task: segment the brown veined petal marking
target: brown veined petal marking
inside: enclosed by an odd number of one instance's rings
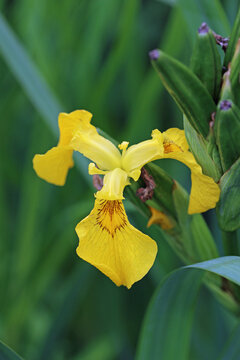
[[[132,226],[129,222],[121,200],[110,200],[96,199],[94,208],[89,215],[78,224],[76,229],[79,239],[79,245],[77,249],[77,255],[96,267],[113,281],[117,286],[124,285],[130,288],[133,283],[141,279],[149,270],[153,264],[157,253],[157,246],[155,241]]]

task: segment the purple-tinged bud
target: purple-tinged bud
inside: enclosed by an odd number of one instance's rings
[[[151,60],[156,60],[158,59],[160,55],[160,51],[157,49],[155,49],[149,52],[149,56]]]
[[[230,109],[232,106],[232,102],[228,100],[223,100],[222,102],[221,100],[220,106],[220,110],[226,111]]]
[[[209,27],[208,27],[207,23],[203,22],[199,28],[198,31],[199,34],[205,34],[209,31]]]

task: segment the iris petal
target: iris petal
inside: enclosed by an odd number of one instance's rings
[[[164,137],[164,158],[170,158],[175,159],[183,163],[188,166],[191,171],[191,178],[192,184],[188,211],[190,214],[203,212],[215,207],[219,199],[220,193],[219,187],[212,178],[203,174],[201,166],[197,163],[192,153],[188,151],[188,147],[183,130],[175,129],[169,129],[167,132],[163,133]]]
[[[58,145],[42,155],[38,154],[34,157],[33,161],[33,165],[34,169],[39,177],[47,181],[56,185],[64,185],[65,183],[68,171],[74,164],[72,157],[73,151],[70,146],[70,142],[76,131],[78,127],[82,121],[90,123],[92,115],[88,112],[84,110],[77,110],[69,114],[65,113],[60,113],[58,118],[60,134],[60,137]]]
[[[72,139],[70,144],[73,149],[80,152],[86,157],[97,164],[98,167],[102,170],[112,170],[115,168],[120,167],[121,161],[121,156],[120,152],[113,143],[102,136],[98,134],[96,128],[87,121],[82,121],[79,126],[77,131]]]
[[[113,170],[108,172],[104,177],[103,182],[103,188],[99,191],[96,193],[96,197],[100,199],[111,200],[119,200],[124,199],[123,195],[123,191],[125,187],[125,186],[130,184],[128,180],[128,174],[123,170],[119,168],[117,168]]]
[[[65,184],[66,179],[68,171],[74,164],[72,158],[72,153],[73,151],[66,147],[54,147],[42,155],[38,154],[34,156],[33,161],[33,167],[39,177],[50,183],[61,186]]]
[[[159,130],[154,130],[152,133],[152,139],[141,142],[138,144],[130,146],[122,156],[122,167],[136,182],[140,175],[140,171],[143,166],[149,162],[155,160],[163,155],[163,136]]]
[[[77,250],[78,256],[96,267],[113,281],[117,286],[124,285],[129,288],[137,281],[143,278],[152,266],[157,253],[157,246],[155,241],[132,226],[129,222],[123,206],[122,201],[118,200],[111,201],[96,199],[94,208],[88,216],[77,225],[76,231],[80,241]]]

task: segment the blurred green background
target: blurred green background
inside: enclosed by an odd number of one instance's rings
[[[43,153],[56,144],[57,112],[85,109],[93,113],[93,123],[119,141],[128,140],[133,143],[149,138],[152,129],[158,128],[162,131],[170,127],[182,127],[182,116],[172,100],[163,88],[148,59],[148,52],[157,46],[189,65],[196,30],[204,20],[217,32],[225,36],[229,34],[240,2],[235,0],[218,1],[198,0],[64,0],[60,1],[38,0],[1,0],[0,35],[0,107],[1,111],[0,134],[0,255],[0,338],[28,360],[92,360],[133,359],[145,310],[156,286],[163,277],[181,264],[161,235],[153,229],[146,229],[146,221],[126,199],[126,207],[131,223],[155,239],[159,247],[158,257],[153,268],[147,276],[130,290],[119,288],[97,270],[77,257],[75,250],[78,242],[74,229],[76,225],[92,208],[94,200],[91,178],[87,175],[86,164],[79,158],[78,166],[71,170],[65,187],[55,187],[38,178],[32,168],[32,159],[35,153]],[[192,359],[210,359],[211,351],[219,345],[232,328],[233,320],[212,298],[206,290],[202,290],[194,321],[192,340]],[[188,173],[183,165],[165,160],[158,163],[186,187],[190,187]],[[213,232],[218,237],[214,212],[210,213],[206,217]],[[210,333],[216,330],[214,340],[207,337],[206,327]]]

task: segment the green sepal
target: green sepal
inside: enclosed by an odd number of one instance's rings
[[[234,54],[237,42],[240,37],[240,7],[236,17],[233,28],[230,38],[229,43],[227,48],[226,53],[224,60],[224,66],[227,67],[228,67],[228,65],[231,61]]]
[[[216,106],[212,98],[207,90],[197,76],[184,65],[170,56],[159,50],[155,50],[154,56],[152,56],[152,63],[163,83],[166,88],[195,130],[204,137],[206,138],[209,132],[209,122],[211,119],[211,114],[216,111]]]
[[[217,205],[217,215],[219,224],[222,230],[229,231],[233,231],[237,230],[240,226],[240,159],[238,159],[226,173],[222,177],[219,184],[221,189],[220,199]]]
[[[222,174],[221,164],[219,162],[219,155],[213,140],[207,142],[203,137],[199,135],[184,116],[184,125],[185,135],[187,139],[190,149],[197,161],[201,166],[204,174],[209,176],[213,178],[215,182],[218,182]]]
[[[222,70],[220,54],[219,54],[215,38],[211,30],[207,25],[208,24],[203,23],[199,29],[197,35],[195,46],[192,54],[191,61],[191,69],[197,76],[201,81],[215,101],[217,101],[220,89]]]
[[[240,156],[240,109],[230,100],[225,100],[219,103],[216,115],[214,125],[214,131],[222,165],[223,171],[227,171],[231,166]]]

